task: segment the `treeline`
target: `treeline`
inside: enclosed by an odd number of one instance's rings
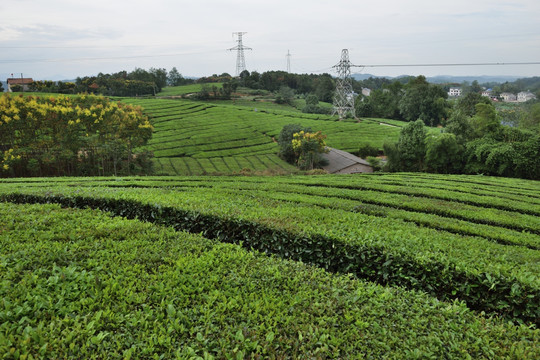
[[[415,121],[420,118],[427,126],[438,126],[449,114],[450,105],[447,101],[448,95],[442,86],[435,84],[430,84],[423,75],[414,78],[410,78],[406,84],[399,81],[394,81],[389,83],[383,82],[379,88],[372,90],[369,96],[359,95],[355,103],[356,115],[360,117],[376,117],[407,121]]]
[[[478,94],[472,93],[458,101],[452,109],[451,114],[443,123],[445,127],[443,133],[436,135],[428,135],[423,120],[412,121],[402,129],[397,144],[384,144],[384,151],[388,158],[386,171],[424,171],[436,173],[469,174],[479,174],[532,179],[540,179],[540,103],[534,104],[527,118],[527,125],[520,128],[502,125],[500,117],[491,102]]]
[[[140,107],[110,101],[106,98],[86,95],[49,97],[15,96],[5,94],[0,97],[0,172],[2,177],[106,175],[129,174],[146,174],[151,172],[150,153],[136,150],[150,139],[153,129]]]
[[[123,71],[112,74],[106,74],[100,73],[96,76],[86,77],[79,77],[75,80],[77,93],[91,93],[109,96],[135,96],[154,95],[160,92],[163,87],[167,86],[168,82],[168,72],[164,69],[158,69],[152,68],[148,70],[137,68],[131,72]]]
[[[258,89],[276,92],[285,87],[291,89],[297,94],[311,94],[316,95],[319,101],[332,102],[333,94],[335,88],[335,84],[334,80],[330,74],[315,75],[313,74],[295,74],[282,71],[269,71],[261,74],[255,71],[251,72],[245,70],[240,75],[238,81],[240,86],[242,86],[253,89]]]
[[[401,78],[395,81],[379,78],[371,78],[364,81],[353,80],[353,88],[358,95],[356,101],[356,115],[363,117],[376,117],[410,121],[420,118],[428,125],[437,126],[448,114],[449,105],[446,100],[448,96],[442,86],[428,83],[424,76]],[[281,71],[271,71],[262,73],[245,71],[240,74],[238,81],[240,86],[270,91],[277,93],[277,101],[288,102],[295,95],[302,94],[306,100],[305,112],[315,113],[323,111],[318,105],[319,101],[332,103],[335,89],[335,79],[329,74],[316,75],[312,74],[294,74]],[[374,89],[369,97],[362,95],[362,88],[370,86]]]
[[[160,68],[151,68],[148,70],[137,68],[130,72],[125,71],[109,74],[100,73],[95,76],[78,77],[75,82],[49,81],[35,81],[30,86],[30,91],[39,92],[70,94],[84,93],[97,94],[109,96],[136,96],[155,95],[161,91],[165,86],[174,86],[190,84],[195,80],[184,78],[174,66],[168,73],[166,69]]]

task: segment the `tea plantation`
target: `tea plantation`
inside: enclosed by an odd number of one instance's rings
[[[6,358],[356,358],[538,359],[540,282],[540,182],[478,176],[451,176],[400,173],[379,175],[339,176],[86,178],[0,179],[0,354]]]
[[[296,172],[296,168],[277,157],[278,149],[276,139],[283,126],[292,123],[297,123],[316,131],[320,130],[328,136],[327,145],[347,151],[356,151],[363,144],[369,144],[381,148],[385,140],[396,141],[399,133],[401,122],[383,125],[376,119],[365,119],[357,123],[336,121],[335,117],[276,110],[260,109],[255,106],[250,107],[183,100],[157,99],[124,99],[123,101],[142,106],[150,117],[155,130],[147,148],[154,153],[156,175],[178,175],[231,174],[246,169],[259,172],[286,173]]]

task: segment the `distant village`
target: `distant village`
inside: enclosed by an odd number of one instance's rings
[[[498,102],[498,101],[514,103],[519,103],[526,102],[530,100],[535,100],[536,96],[532,92],[528,91],[523,91],[516,94],[507,92],[500,93],[497,97],[494,93],[492,89],[484,89],[481,94],[484,96],[489,98],[493,101]],[[451,98],[456,98],[462,96],[462,88],[458,87],[451,87],[448,92],[448,96]],[[362,88],[362,95],[366,96],[370,96],[372,90],[368,88]]]
[[[482,92],[482,96],[489,97],[492,101],[515,102],[525,102],[531,100],[536,99],[536,97],[532,92],[528,91],[523,91],[516,94],[507,92],[500,93],[498,96],[494,95],[492,89],[484,89]],[[448,97],[460,97],[462,94],[462,89],[459,87],[451,87],[448,92]]]

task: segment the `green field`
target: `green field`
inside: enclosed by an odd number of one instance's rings
[[[327,142],[329,146],[348,151],[355,151],[363,144],[368,143],[379,148],[387,141],[396,141],[400,127],[381,125],[379,119],[364,119],[359,122],[338,122],[333,116],[304,114],[278,110],[267,110],[234,105],[230,103],[224,104],[207,103],[184,100],[149,99],[125,99],[126,102],[142,106],[150,117],[155,130],[147,148],[154,153],[156,175],[167,175],[232,174],[246,168],[256,171],[271,171],[283,173],[295,172],[296,168],[283,161],[277,156],[278,146],[275,140],[284,125],[296,123],[311,127],[315,131],[320,130],[328,136]]]
[[[450,176],[400,173],[383,175],[337,176],[88,178],[6,179],[0,181],[0,265],[0,324],[0,353],[7,354],[14,348],[21,354],[58,358],[89,356],[114,358],[162,356],[168,358],[212,355],[218,358],[283,357],[330,358],[538,358],[539,331],[528,327],[538,326],[540,289],[538,266],[540,262],[540,183],[532,181],[474,176]]]
[[[218,89],[222,87],[222,83],[210,83],[208,84],[195,84],[176,86],[168,86],[162,89],[162,91],[157,96],[161,97],[180,96],[190,94],[196,93],[202,90],[203,85],[205,85],[211,89],[215,85]]]

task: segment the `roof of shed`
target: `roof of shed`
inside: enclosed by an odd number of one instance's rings
[[[363,164],[361,165],[371,166],[367,161],[350,153],[340,150],[332,148],[328,148],[329,152],[321,155],[326,159],[327,159],[329,164],[322,168],[330,173],[334,173],[349,167],[356,164]]]
[[[16,84],[21,85],[25,85],[30,84],[34,81],[33,80],[32,78],[9,78],[8,77],[7,82],[10,85],[14,85]]]

